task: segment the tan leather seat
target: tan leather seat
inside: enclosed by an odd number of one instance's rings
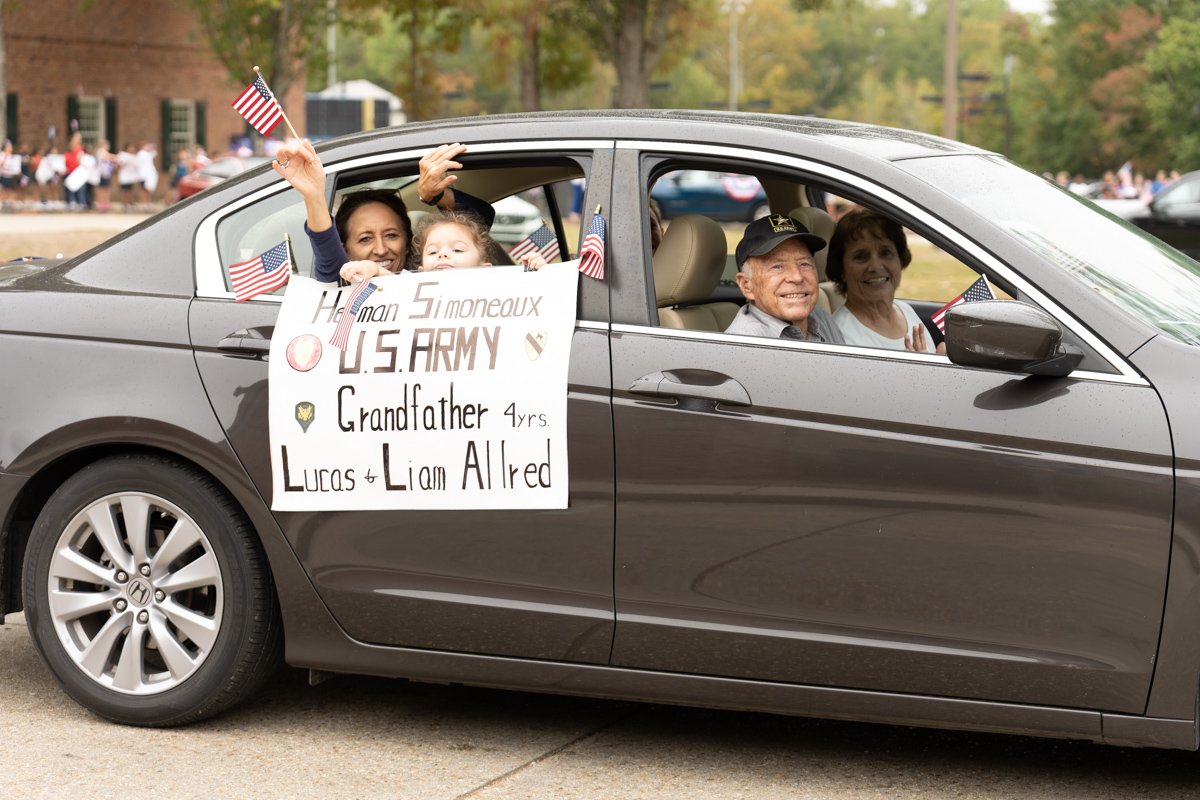
[[[670,222],[653,257],[653,268],[660,327],[723,332],[733,320],[739,308],[736,303],[723,301],[707,302],[719,282],[725,266],[728,246],[724,231],[719,224],[707,217],[689,214],[677,217]]]
[[[828,213],[819,208],[806,206],[793,209],[789,214],[804,225],[808,230],[829,242],[836,227],[836,223]],[[834,283],[828,279],[827,264],[828,246],[814,255],[818,270],[821,291],[824,296],[820,301],[820,306],[831,312],[835,311],[845,305],[845,298],[836,288]]]

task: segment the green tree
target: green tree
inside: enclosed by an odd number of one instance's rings
[[[1029,149],[1030,165],[1039,170],[1065,170],[1095,174],[1132,159],[1138,168],[1149,169],[1170,158],[1174,144],[1168,139],[1154,134],[1150,122],[1151,72],[1148,68],[1149,52],[1159,44],[1158,30],[1175,19],[1195,20],[1200,4],[1190,0],[1057,0],[1053,10],[1054,22],[1038,36],[1039,52],[1026,54],[1037,84],[1027,88],[1028,113],[1024,120],[1031,141],[1036,143]]]
[[[1149,78],[1146,104],[1152,134],[1167,145],[1171,160],[1162,160],[1158,166],[1187,170],[1200,168],[1200,21],[1177,17],[1159,31],[1158,43],[1147,55],[1144,66]]]
[[[617,80],[612,104],[618,108],[645,108],[649,106],[651,78],[659,67],[667,37],[673,32],[672,21],[677,11],[687,12],[695,5],[707,0],[588,0],[579,10],[578,19],[602,46],[598,50],[600,57],[612,65],[616,72]]]
[[[309,56],[319,47],[318,38],[326,22],[326,0],[185,0],[198,17],[213,52],[235,81],[248,81],[252,66],[259,65],[271,89],[282,100],[294,83],[303,78]]]
[[[459,48],[469,27],[470,3],[447,0],[346,0],[347,11],[368,13],[375,9],[381,9],[388,13],[403,37],[403,45],[390,53],[404,64],[396,81],[387,81],[404,100],[406,113],[411,121],[438,117],[444,95],[463,91],[462,82],[440,73],[437,67],[437,57],[441,54],[453,52]]]
[[[580,86],[591,78],[595,54],[587,38],[576,24],[571,10],[576,5],[566,0],[480,0],[481,37],[490,55],[490,76],[506,83],[515,77],[519,102],[516,107],[523,112],[543,109],[543,91],[559,92]]]

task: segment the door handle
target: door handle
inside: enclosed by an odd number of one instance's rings
[[[231,355],[238,355],[254,357],[261,356],[265,358],[269,353],[271,345],[270,333],[273,332],[273,328],[263,329],[257,328],[239,330],[231,333],[219,341],[217,346],[218,350]]]
[[[648,396],[703,401],[707,403],[737,406],[748,406],[752,404],[748,392],[741,383],[725,374],[705,369],[683,368],[652,373],[636,379],[629,388],[630,393]]]

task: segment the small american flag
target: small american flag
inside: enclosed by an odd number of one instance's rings
[[[291,273],[291,261],[288,243],[284,241],[250,260],[231,265],[229,271],[232,284],[237,302],[246,301],[264,293],[272,291],[286,284]]]
[[[270,92],[263,78],[260,74],[241,94],[232,104],[233,108],[251,124],[260,134],[267,135],[278,125],[284,115],[283,109]]]
[[[341,315],[329,342],[333,346],[344,352],[347,346],[351,329],[359,312],[371,294],[379,288],[372,281],[365,281],[358,284],[350,294],[346,304],[342,310]]]
[[[944,333],[945,317],[949,309],[961,303],[996,299],[983,275],[977,280],[962,293],[956,297],[932,315],[932,320],[939,330]]]
[[[511,248],[510,255],[514,261],[519,261],[521,257],[532,251],[539,251],[548,262],[559,258],[560,252],[557,238],[544,222],[538,228]]]
[[[595,213],[592,218],[580,251],[579,271],[600,281],[604,279],[605,269],[604,259],[605,251],[606,222],[601,214]]]

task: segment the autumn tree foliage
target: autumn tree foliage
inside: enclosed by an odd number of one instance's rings
[[[250,82],[252,66],[259,65],[271,89],[279,97],[285,96],[295,82],[304,83],[308,62],[326,22],[326,0],[186,0],[201,22],[211,49],[236,82]]]

